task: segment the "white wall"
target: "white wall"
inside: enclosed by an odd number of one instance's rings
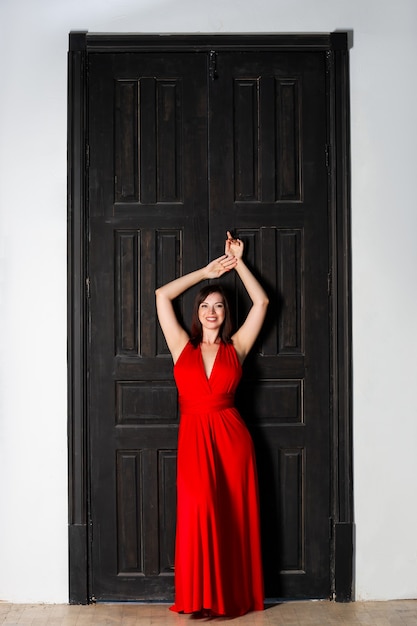
[[[1,0],[0,8],[0,408],[0,600],[19,602],[67,602],[66,337],[66,57],[69,31],[87,29],[92,32],[322,32],[352,28],[355,42],[351,54],[353,291],[355,502],[357,531],[356,570],[357,599],[417,598],[417,477],[416,326],[417,208],[414,193],[417,137],[415,116],[417,40],[413,32],[417,23],[416,0],[222,0]]]

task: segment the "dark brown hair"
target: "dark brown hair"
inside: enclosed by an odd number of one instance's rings
[[[202,339],[202,326],[199,317],[199,307],[202,302],[204,302],[208,295],[214,293],[218,293],[222,296],[224,305],[225,318],[218,335],[223,343],[231,343],[232,325],[232,318],[229,303],[225,292],[221,286],[213,284],[209,284],[201,288],[197,294],[194,303],[191,325],[191,342],[195,347],[201,343]]]

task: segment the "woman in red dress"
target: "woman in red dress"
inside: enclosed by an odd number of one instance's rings
[[[243,261],[243,243],[228,232],[224,255],[202,268],[181,277],[155,290],[158,318],[174,363],[174,375],[179,394],[180,412],[177,473],[177,517],[175,559],[175,603],[170,609],[177,612],[216,616],[236,616],[264,608],[264,596],[260,539],[258,490],[255,457],[252,439],[234,404],[234,395],[242,373],[242,363],[254,344],[264,321],[268,303],[267,295]],[[222,288],[210,283],[201,289],[196,299],[190,337],[179,322],[174,311],[173,301],[186,290],[204,280],[217,278],[232,270],[237,272],[252,301],[252,306],[242,326],[232,334],[229,307]]]

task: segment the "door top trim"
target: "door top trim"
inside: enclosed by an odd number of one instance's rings
[[[268,33],[225,34],[211,33],[205,34],[161,33],[139,34],[129,33],[125,34],[117,33],[90,33],[86,31],[72,31],[69,35],[69,50],[74,52],[79,51],[97,52],[140,51],[179,51],[183,50],[199,52],[204,52],[214,48],[218,51],[231,49],[235,51],[240,49],[245,50],[308,51],[346,50],[352,48],[350,32],[346,31],[313,34],[309,33],[280,34]]]

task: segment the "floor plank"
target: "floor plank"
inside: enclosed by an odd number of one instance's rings
[[[346,604],[323,601],[289,602],[266,607],[264,611],[250,613],[242,617],[233,619],[219,618],[206,618],[196,619],[192,616],[172,613],[165,604],[97,604],[86,606],[40,604],[36,605],[0,603],[0,625],[5,626],[90,626],[94,625],[101,626],[189,626],[211,622],[231,622],[235,625],[260,626],[323,626],[339,624],[344,625],[381,626],[406,626],[417,625],[417,600],[382,602],[354,602]]]

